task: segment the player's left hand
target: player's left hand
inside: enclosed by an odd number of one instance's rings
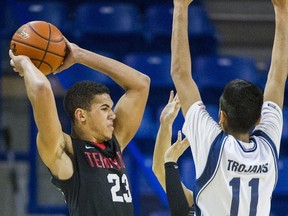
[[[178,159],[184,152],[189,146],[189,141],[185,137],[182,141],[182,135],[181,131],[178,131],[178,136],[177,140],[173,145],[168,148],[164,156],[165,162],[177,162]]]
[[[66,55],[64,61],[60,66],[53,74],[56,74],[70,67],[76,63],[77,57],[77,53],[80,48],[79,47],[79,46],[73,43],[70,43],[64,36],[64,39],[66,43]]]
[[[170,94],[169,100],[168,102],[162,111],[160,117],[160,121],[161,123],[165,123],[172,124],[174,121],[180,109],[180,104],[179,99],[177,93],[174,98],[174,91],[171,91]]]

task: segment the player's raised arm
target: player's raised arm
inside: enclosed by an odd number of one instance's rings
[[[157,135],[155,143],[154,151],[153,156],[153,162],[152,169],[163,189],[164,189],[166,192],[164,163],[165,163],[164,159],[164,155],[167,150],[171,145],[172,131],[172,126],[175,119],[180,109],[180,105],[179,100],[177,94],[174,98],[174,92],[172,91],[171,90],[169,100],[168,102],[162,111],[160,117],[160,124]]]
[[[191,75],[191,59],[189,46],[188,35],[188,8],[192,0],[174,0],[173,24],[172,31],[172,40],[171,45],[172,57],[171,72],[172,78],[179,96],[182,111],[185,116],[190,106],[195,102],[201,100],[200,94],[198,88]]]
[[[58,71],[65,69],[76,63],[82,64],[100,72],[108,76],[116,82],[121,87],[125,90],[125,94],[120,99],[116,105],[114,110],[116,117],[114,121],[115,134],[122,149],[126,148],[125,147],[135,134],[140,125],[148,97],[150,86],[150,78],[146,75],[118,61],[81,48],[75,44],[67,42],[67,46],[70,52],[62,66]]]
[[[27,95],[32,105],[34,118],[38,129],[37,144],[38,150],[42,160],[46,165],[52,171],[54,175],[63,178],[68,178],[72,173],[72,162],[64,152],[68,140],[65,140],[66,135],[62,132],[62,128],[58,116],[53,92],[49,81],[43,73],[37,69],[28,57],[22,55],[18,56],[13,55],[12,51],[10,49],[9,54],[11,58],[11,64],[16,72],[18,72],[24,79]]]
[[[175,92],[171,91],[168,103],[164,108],[160,116],[160,124],[156,139],[153,157],[153,162],[152,169],[163,189],[166,191],[172,216],[188,215],[190,208],[194,202],[193,201],[192,192],[185,187],[181,182],[179,173],[175,166],[178,159],[189,146],[189,143],[187,139],[182,141],[181,131],[178,132],[178,139],[176,143],[171,147],[172,130],[172,126],[175,119],[176,118],[180,108],[179,100],[177,94],[174,98],[174,93]]]
[[[191,215],[187,213],[192,210],[191,208],[194,203],[193,196],[193,192],[190,190],[181,182],[180,175],[177,163],[178,158],[180,157],[189,146],[189,142],[186,138],[182,140],[182,134],[179,130],[177,141],[173,145],[169,147],[164,156],[165,160],[165,177],[166,191],[170,210],[172,216],[182,216]]]
[[[271,65],[268,76],[265,88],[264,95],[264,101],[272,101],[279,105],[282,109],[283,105],[285,86],[287,78],[288,66],[288,55],[287,57],[288,49],[288,27],[287,23],[288,17],[288,0],[271,0],[274,6],[275,16],[275,32],[274,43],[272,53]]]

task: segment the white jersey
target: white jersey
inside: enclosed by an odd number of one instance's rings
[[[220,127],[210,116],[207,112],[203,103],[200,101],[193,104],[187,112],[183,128],[183,132],[190,142],[192,152],[196,170],[196,180],[193,192],[196,210],[196,215],[213,216],[268,216],[270,212],[270,205],[272,193],[277,182],[277,162],[279,155],[280,144],[283,122],[281,109],[274,102],[266,102],[263,104],[260,123],[253,132],[248,143],[240,141],[222,131]]]

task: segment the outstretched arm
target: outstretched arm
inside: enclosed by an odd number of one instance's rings
[[[185,117],[188,110],[193,103],[197,101],[201,100],[200,94],[198,88],[196,84],[192,78],[191,69],[191,59],[189,46],[188,35],[188,8],[192,0],[174,0],[173,24],[172,29],[172,38],[171,45],[172,57],[171,72],[172,78],[179,96],[182,111]]]
[[[185,185],[181,182],[180,175],[177,163],[178,159],[189,146],[189,143],[187,139],[182,140],[182,135],[180,130],[178,133],[178,138],[176,142],[166,151],[165,156],[165,168],[166,180],[165,178],[166,186],[166,191],[168,199],[169,207],[171,211],[171,216],[186,216],[191,209],[191,207],[194,203],[193,198],[193,194],[191,190],[187,189]]]
[[[117,84],[125,90],[125,94],[119,100],[115,107],[114,113],[116,114],[116,118],[114,121],[114,132],[122,149],[122,151],[135,134],[139,127],[141,122],[148,97],[150,86],[150,78],[138,71],[118,61],[89,51],[81,48],[74,44],[66,40],[67,46],[70,51],[63,65],[58,70],[58,72],[67,68],[76,63],[82,64],[95,70],[99,71],[113,79]]]
[[[288,55],[287,57],[288,49],[288,27],[287,23],[288,19],[288,0],[271,0],[274,6],[275,16],[275,34],[273,48],[272,53],[271,66],[269,71],[267,80],[264,92],[264,101],[272,101],[279,105],[281,109],[283,106],[285,86],[287,78],[288,66]]]
[[[166,192],[168,197],[169,205],[172,215],[177,215],[179,216],[188,214],[190,208],[193,204],[192,192],[182,185],[178,171],[174,169],[174,165],[175,165],[178,159],[188,147],[189,143],[187,139],[182,140],[181,133],[179,130],[178,135],[178,139],[176,143],[171,147],[172,127],[173,123],[179,111],[180,106],[177,94],[174,98],[174,93],[172,90],[170,93],[169,101],[162,111],[160,118],[160,125],[157,136],[154,150],[153,159],[153,163],[152,168],[158,180],[162,187]]]
[[[180,107],[179,100],[177,94],[174,98],[174,92],[172,91],[171,90],[169,100],[167,104],[164,108],[160,116],[160,124],[156,139],[154,150],[153,158],[153,162],[152,169],[163,189],[166,190],[165,180],[164,161],[164,155],[167,149],[171,146],[172,128],[173,123],[180,109]]]

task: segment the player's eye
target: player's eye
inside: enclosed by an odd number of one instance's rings
[[[108,107],[102,107],[101,110],[105,111],[109,111],[112,110]]]

